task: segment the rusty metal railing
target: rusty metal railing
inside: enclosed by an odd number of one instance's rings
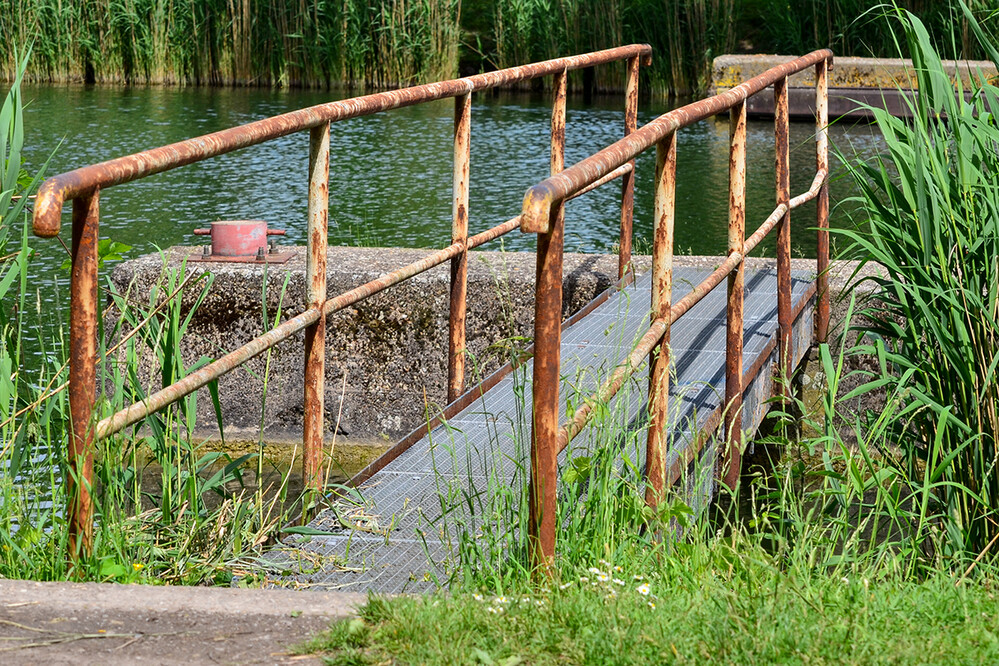
[[[92,490],[94,441],[111,436],[214,380],[296,333],[305,330],[304,453],[303,475],[306,489],[319,490],[324,484],[322,463],[326,316],[449,260],[451,265],[447,401],[451,402],[465,391],[465,334],[467,251],[522,226],[519,216],[469,238],[468,231],[471,96],[473,92],[547,76],[555,77],[552,154],[563,154],[566,72],[621,61],[627,61],[625,135],[636,130],[639,65],[650,63],[651,46],[631,45],[314,106],[68,172],[46,180],[39,189],[33,221],[35,235],[51,238],[59,233],[64,202],[72,201],[69,394],[71,426],[69,442],[69,554],[72,559],[91,549],[93,516]],[[305,130],[310,134],[309,165],[307,282],[305,311],[201,369],[98,422],[93,414],[96,397],[99,196],[104,189]],[[452,244],[412,264],[332,298],[327,298],[326,269],[328,230],[329,135],[331,123],[393,109],[448,98],[455,98]],[[633,164],[623,162],[575,192],[575,196],[618,177],[623,178],[619,274],[624,275],[629,267],[633,200]]]
[[[742,366],[744,259],[768,233],[777,228],[778,346],[779,389],[786,398],[792,369],[792,313],[790,262],[790,210],[817,197],[817,292],[816,339],[825,341],[829,321],[828,270],[828,121],[827,76],[834,56],[830,50],[819,50],[772,69],[721,94],[673,110],[564,171],[562,145],[553,143],[550,177],[527,191],[520,220],[522,232],[538,234],[534,351],[529,534],[533,567],[546,571],[555,554],[557,457],[591,418],[593,404],[607,403],[647,357],[650,364],[648,413],[649,419],[645,474],[647,503],[654,508],[667,485],[664,446],[666,439],[670,325],[728,277],[727,314],[725,428],[726,457],[722,480],[733,488],[741,468],[743,371]],[[628,164],[653,145],[657,152],[654,222],[651,325],[627,358],[563,426],[559,425],[560,345],[564,202]],[[676,169],[676,134],[679,129],[728,110],[730,117],[729,220],[728,258],[679,302],[672,304],[672,270]],[[749,238],[745,237],[746,99],[773,85],[775,99],[776,209]],[[814,66],[816,83],[816,173],[809,191],[790,198],[787,77]],[[553,137],[564,128],[564,116],[554,113]],[[672,468],[670,485],[681,472]]]

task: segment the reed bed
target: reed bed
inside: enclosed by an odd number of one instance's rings
[[[62,2],[58,0],[4,0],[0,5],[0,65],[9,79],[16,67],[15,51],[32,44],[34,53],[31,78],[45,80],[76,80],[94,82],[186,83],[216,85],[328,86],[338,84],[384,87],[452,77],[456,74],[461,0],[346,0],[339,2],[284,0],[257,2],[246,0],[98,0],[94,2]]]
[[[458,74],[514,65],[635,42],[646,42],[655,47],[653,65],[644,72],[644,89],[660,96],[697,94],[707,90],[712,58],[730,52],[804,53],[820,47],[832,47],[838,55],[891,56],[897,53],[883,16],[890,7],[876,0],[844,0],[792,2],[785,0],[341,0],[337,3],[324,0],[96,0],[92,2],[64,2],[60,0],[0,0],[0,74],[11,80],[18,64],[13,54],[32,43],[35,55],[29,79],[103,82],[382,88],[450,78]],[[896,4],[919,15],[950,56],[978,58],[985,56],[956,0],[902,0]],[[624,69],[607,67],[571,76],[570,87],[592,91],[624,88]],[[971,0],[972,13],[984,23],[995,19],[990,0]]]

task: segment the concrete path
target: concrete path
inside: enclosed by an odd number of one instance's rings
[[[328,627],[331,620],[354,614],[352,610],[366,601],[365,595],[328,592],[300,592],[278,589],[235,589],[21,581],[0,579],[0,664],[255,664],[305,664],[322,663],[312,656],[291,656],[289,649]]]

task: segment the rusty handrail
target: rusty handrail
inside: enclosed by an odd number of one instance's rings
[[[699,302],[725,278],[738,268],[744,259],[773,228],[788,208],[793,209],[816,197],[827,176],[823,170],[816,174],[809,190],[790,200],[789,205],[779,204],[750,238],[746,239],[744,252],[733,252],[711,273],[675,304],[670,306],[668,319],[656,319],[622,363],[615,368],[612,374],[585,403],[575,410],[569,422],[560,428],[558,438],[558,450],[560,454],[592,419],[594,406],[607,403],[616,393],[627,379],[638,369],[664,334],[667,326],[672,324]]]
[[[742,365],[744,259],[772,230],[777,229],[777,282],[780,392],[785,396],[792,369],[792,325],[790,262],[790,210],[817,198],[817,305],[815,335],[822,342],[828,331],[828,121],[827,78],[833,55],[830,50],[819,50],[771,69],[723,93],[668,112],[602,150],[563,170],[553,158],[552,175],[526,191],[519,220],[522,232],[538,234],[530,488],[529,549],[535,569],[548,572],[555,553],[557,456],[591,419],[594,405],[608,402],[647,357],[649,361],[648,437],[645,474],[647,503],[654,509],[666,486],[664,443],[667,420],[671,325],[727,277],[726,396],[723,406],[726,448],[723,481],[733,489],[740,475],[742,438],[741,415],[744,381]],[[632,164],[637,156],[654,145],[657,151],[653,256],[651,324],[622,363],[570,417],[566,424],[559,427],[560,341],[564,202]],[[725,111],[730,115],[729,212],[728,257],[676,304],[672,302],[672,270],[676,169],[676,131]],[[773,85],[775,98],[776,208],[749,238],[745,237],[746,99]],[[808,192],[790,198],[787,76],[810,67],[816,68],[816,172]]]
[[[33,219],[34,234],[46,238],[59,234],[64,202],[73,201],[71,267],[69,392],[70,418],[68,493],[69,553],[71,560],[92,549],[93,505],[91,495],[94,441],[109,436],[184,397],[300,331],[305,331],[303,446],[303,479],[306,489],[318,492],[323,486],[325,317],[435,266],[451,262],[447,402],[451,402],[465,391],[465,326],[467,251],[520,227],[520,215],[471,237],[468,233],[468,187],[470,156],[471,92],[553,75],[556,91],[552,118],[560,118],[564,128],[566,72],[611,62],[627,61],[624,134],[636,130],[638,67],[651,61],[651,46],[638,44],[615,48],[318,105],[78,169],[49,178],[39,188]],[[309,131],[308,250],[306,257],[306,301],[304,311],[186,377],[95,423],[97,340],[97,297],[99,198],[104,189],[301,131]],[[455,99],[452,244],[404,267],[334,297],[327,299],[326,274],[329,196],[330,124],[334,122],[445,98]],[[620,275],[629,270],[633,197],[633,164],[617,168],[586,188],[585,192],[621,176],[622,180]],[[563,133],[552,136],[552,155],[565,139]]]
[[[572,194],[635,158],[673,132],[728,110],[768,87],[792,74],[832,58],[832,51],[826,49],[816,51],[767,71],[725,92],[684,106],[666,113],[611,145],[555,175],[528,189],[524,197],[521,229],[526,233],[545,233],[548,229],[551,208]]]
[[[34,234],[43,237],[58,235],[63,203],[97,190],[132,181],[301,131],[308,130],[330,123],[373,114],[384,111],[458,96],[555,74],[639,57],[646,65],[651,57],[651,45],[635,44],[498,70],[447,81],[431,83],[317,105],[78,169],[48,179],[39,187],[33,221]]]
[[[310,308],[213,362],[153,394],[99,421],[96,426],[96,436],[98,440],[108,437],[160,410],[233,370],[254,357],[320,320],[458,256],[466,249],[462,243],[454,243],[421,259],[325,301],[323,306]],[[519,228],[520,215],[467,239],[468,250]],[[604,179],[585,191],[591,190],[630,171],[626,167]]]

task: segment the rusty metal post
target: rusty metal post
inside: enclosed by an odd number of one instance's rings
[[[328,233],[330,124],[325,123],[310,130],[308,217],[308,250],[306,266],[306,295],[308,307],[321,309],[327,297],[326,276]],[[321,316],[316,322],[305,329],[303,483],[307,492],[319,493],[324,486],[323,472],[325,393],[325,317]],[[303,508],[308,509],[308,501]]]
[[[742,260],[728,277],[726,372],[725,438],[727,455],[722,480],[731,489],[735,489],[741,470],[743,380],[744,292],[745,264]],[[744,255],[745,247],[746,161],[746,102],[741,102],[730,110],[729,208],[728,253]]]
[[[467,248],[469,189],[471,94],[465,94],[455,97],[452,242],[465,245],[460,254],[451,260],[448,375],[448,403],[454,402],[464,391],[465,378],[466,308],[468,252]]]
[[[816,64],[816,165],[818,171],[824,170],[827,175],[819,190],[816,201],[817,221],[817,310],[815,336],[818,343],[827,341],[830,312],[830,299],[828,287],[829,247],[829,233],[828,138],[828,77],[829,61],[824,60]]]
[[[67,484],[69,501],[68,514],[69,529],[68,540],[68,554],[71,562],[91,553],[93,541],[93,502],[91,492],[93,478],[94,438],[92,414],[97,392],[96,372],[97,354],[99,189],[73,200],[72,219],[72,260],[70,294],[70,343],[69,394],[71,425],[69,441],[69,469]]]
[[[778,394],[788,400],[791,395],[790,380],[792,373],[793,351],[793,338],[792,334],[793,316],[791,298],[790,259],[790,211],[788,208],[777,224],[777,270],[779,345],[779,358],[778,367],[779,379]],[[789,123],[787,79],[785,76],[774,84],[775,111],[775,149],[776,201],[778,205],[788,203],[790,198],[789,153]]]
[[[657,144],[656,182],[655,187],[652,292],[652,319],[664,319],[666,324],[664,335],[650,353],[649,399],[648,407],[649,419],[646,459],[646,488],[645,499],[648,506],[655,508],[663,495],[665,479],[665,451],[668,417],[669,374],[671,361],[669,348],[671,325],[673,240],[674,236],[676,169],[676,133],[672,132]]]
[[[548,231],[538,236],[533,381],[533,409],[531,461],[530,511],[528,527],[532,566],[536,572],[550,575],[555,547],[557,497],[556,493],[559,416],[560,346],[562,299],[562,274],[564,206],[560,203],[552,207]],[[564,70],[553,77],[554,99],[551,122],[551,174],[556,174],[564,170],[566,83],[567,74]]]
[[[634,201],[634,169],[635,163],[633,159],[630,163],[632,169],[622,177],[621,218],[619,248],[619,263],[618,278],[621,279],[629,269],[631,262],[632,234]],[[640,60],[638,56],[630,58],[627,62],[626,100],[625,119],[625,137],[637,130],[639,68]]]

